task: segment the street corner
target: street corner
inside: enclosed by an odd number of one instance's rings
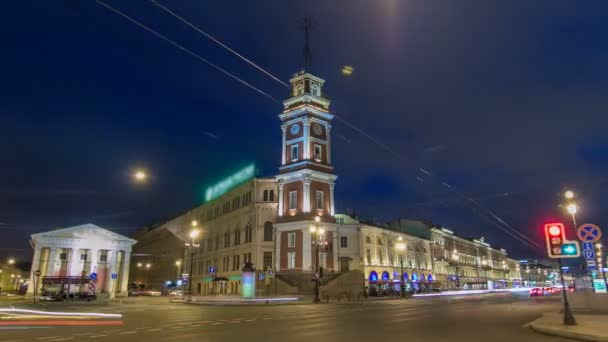
[[[523,326],[542,334],[563,337],[583,341],[608,341],[608,325],[605,323],[608,322],[608,315],[590,314],[576,315],[577,325],[563,325],[563,314],[559,313],[545,313],[539,318]]]

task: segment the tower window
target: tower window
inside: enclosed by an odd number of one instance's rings
[[[316,198],[316,207],[318,210],[322,210],[324,207],[324,195],[323,191],[316,190],[318,191],[315,192]]]
[[[290,149],[291,153],[291,160],[293,161],[297,161],[299,158],[299,146],[296,144],[293,145],[292,144]]]
[[[289,210],[293,210],[297,209],[297,191],[293,191],[289,192]]]
[[[268,190],[264,190],[263,193],[263,201],[268,201]]]
[[[274,201],[274,197],[275,193],[274,190],[270,190],[269,193],[269,201]]]
[[[302,83],[299,83],[295,85],[294,92],[294,96],[298,96],[303,94],[304,92],[304,88]]]
[[[315,144],[314,147],[314,159],[318,162],[320,162],[322,159],[322,146],[318,144]]]
[[[314,83],[313,82],[311,89],[311,94],[314,96],[320,96],[320,88],[318,84]]]

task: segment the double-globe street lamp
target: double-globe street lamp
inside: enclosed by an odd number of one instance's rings
[[[319,228],[320,218],[318,215],[314,219],[315,224],[310,226],[309,231],[310,229],[312,243],[315,248],[315,272],[314,279],[315,283],[314,290],[314,303],[320,303],[320,280],[321,274],[319,264],[319,260],[320,246],[325,247],[327,243],[325,239],[325,232],[324,228],[320,227]]]
[[[402,238],[400,235],[398,239],[399,241],[396,245],[396,249],[398,250],[400,262],[401,271],[400,282],[401,296],[405,298],[405,282],[404,271],[403,254],[406,248],[405,243],[401,242]]]
[[[191,224],[192,229],[190,232],[189,236],[191,240],[185,243],[185,248],[189,251],[190,255],[190,262],[188,282],[188,301],[192,301],[192,278],[194,258],[194,249],[199,247],[201,245],[196,243],[196,239],[199,234],[199,230],[196,228],[198,225],[198,221],[192,219]]]

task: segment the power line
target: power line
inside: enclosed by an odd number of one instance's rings
[[[153,34],[157,37],[167,42],[188,54],[203,62],[224,74],[244,85],[264,96],[276,103],[281,104],[281,102],[270,95],[236,76],[188,49],[136,20],[126,14],[107,4],[100,0],[96,0],[97,3],[128,20],[141,28]]]
[[[491,211],[483,207],[473,199],[457,191],[454,187],[438,178],[425,169],[419,168],[417,169],[430,177],[447,189],[453,192],[463,199],[470,203],[479,210],[484,211],[487,216],[483,217],[497,227],[517,240],[531,247],[540,245],[536,242],[518,231]],[[267,93],[261,90],[205,59],[199,55],[187,49],[122,12],[105,3],[100,0],[96,0],[96,2],[123,17],[147,31],[164,40],[183,51],[211,66],[217,70],[245,85],[278,104],[282,103]],[[153,3],[168,13],[185,23],[189,26],[237,56],[282,85],[289,88],[289,86],[271,73],[267,71],[210,35],[200,29],[164,6],[153,0],[149,0]],[[344,119],[334,114],[334,116],[350,128],[362,135],[383,149],[399,159],[405,160],[403,156],[382,142],[355,125]],[[497,224],[494,220],[498,221],[501,224]]]
[[[289,88],[289,85],[267,71],[252,61],[220,41],[196,26],[184,18],[180,16],[170,9],[154,0],[149,0],[155,5],[163,10],[192,28],[201,34],[235,55],[244,61],[265,74],[274,80],[286,87]]]

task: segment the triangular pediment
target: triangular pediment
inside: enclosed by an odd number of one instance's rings
[[[33,241],[40,238],[60,238],[64,239],[68,238],[81,239],[87,239],[96,238],[105,240],[128,241],[132,242],[132,244],[136,243],[136,240],[127,237],[90,223],[66,228],[64,228],[31,235]]]

